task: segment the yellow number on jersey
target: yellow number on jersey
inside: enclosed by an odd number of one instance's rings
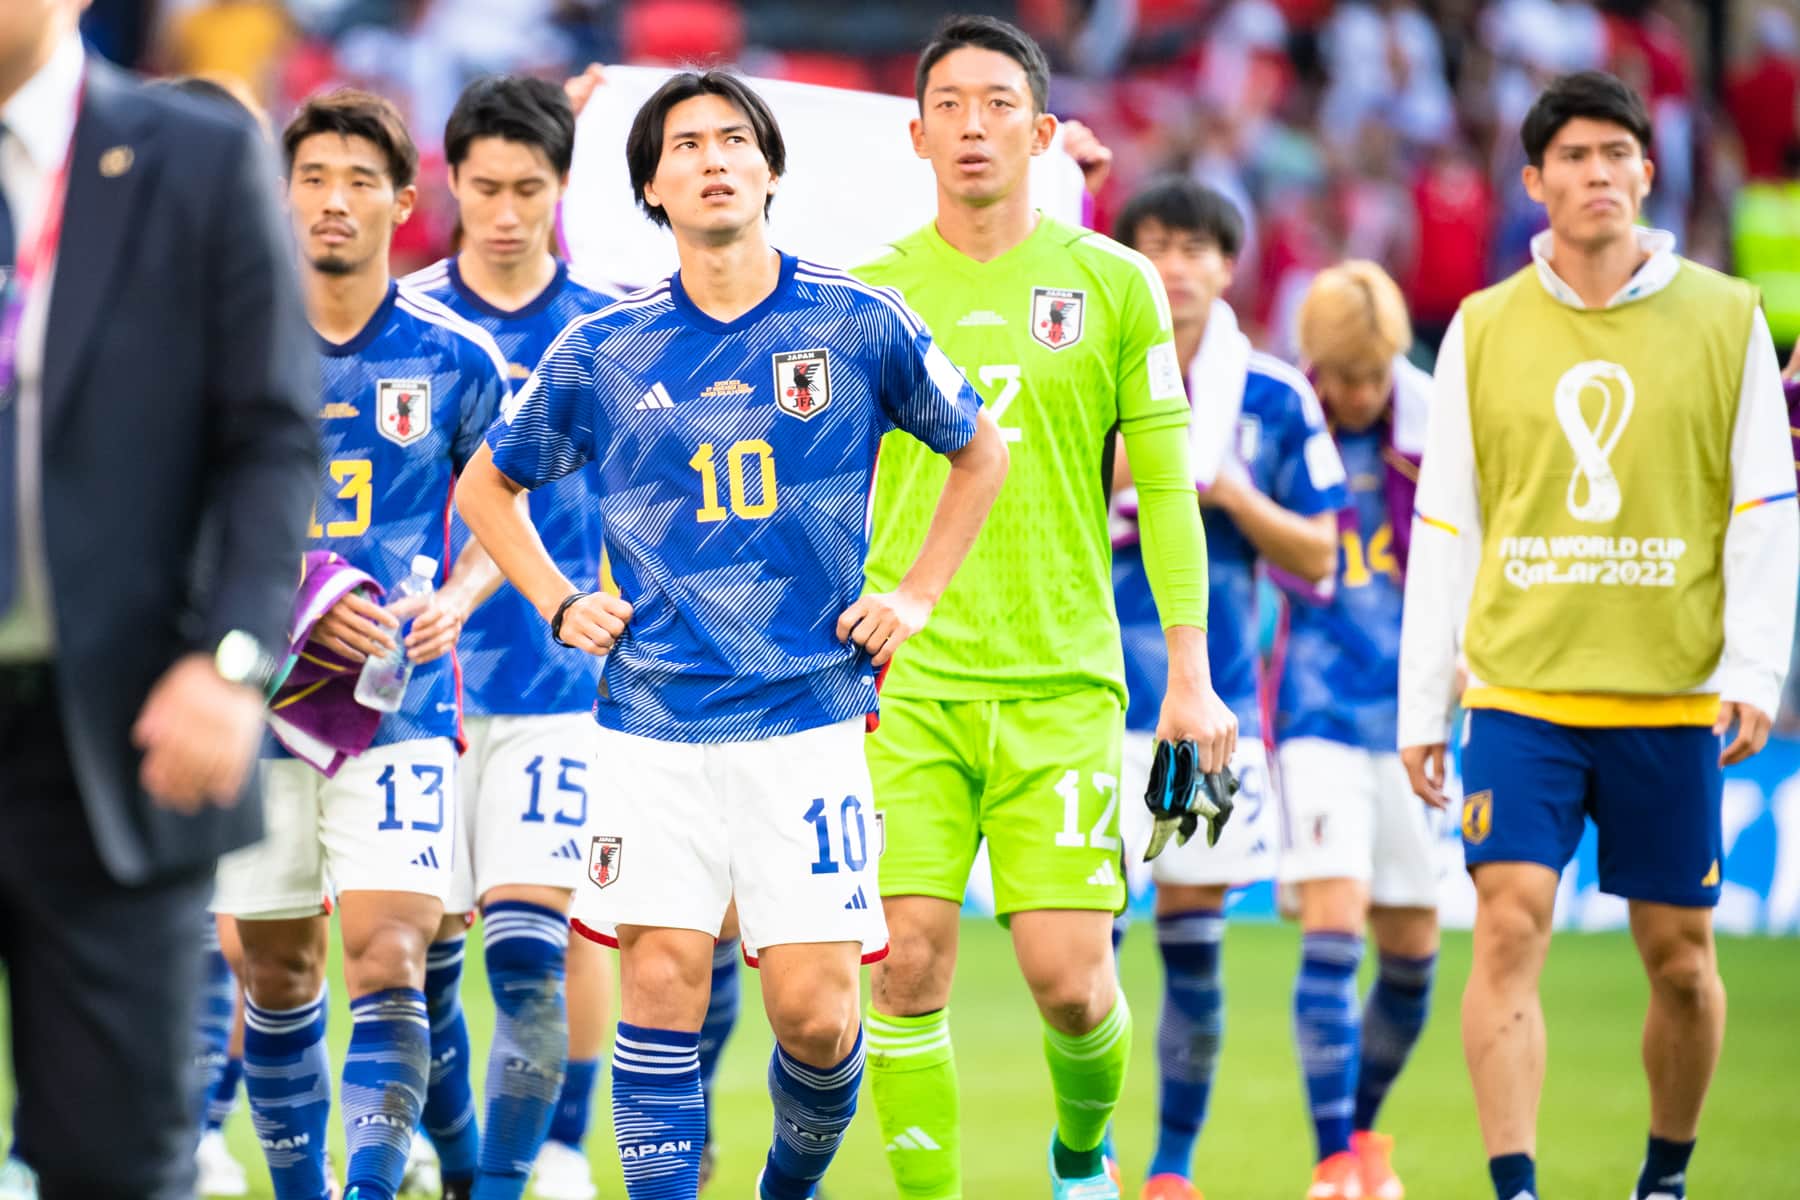
[[[309,530],[310,537],[352,537],[364,535],[370,528],[372,500],[372,461],[367,459],[332,460],[328,468],[331,479],[340,485],[336,498],[350,503],[353,515],[349,519],[331,521],[321,526],[317,519],[316,506]]]
[[[1365,587],[1372,582],[1374,574],[1383,574],[1396,581],[1401,578],[1398,562],[1392,551],[1392,527],[1384,522],[1369,540],[1365,557],[1362,539],[1356,530],[1344,530],[1341,535],[1345,561],[1343,584],[1349,588]]]
[[[777,509],[778,497],[772,446],[760,438],[736,441],[726,452],[731,513],[742,519],[765,519]],[[688,464],[701,475],[702,506],[694,513],[699,523],[723,521],[728,513],[720,503],[718,474],[713,443],[703,443]],[[752,456],[757,458],[760,500],[751,503],[746,475],[746,459]]]

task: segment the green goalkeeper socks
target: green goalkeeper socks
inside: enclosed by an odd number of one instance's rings
[[[1057,1140],[1064,1149],[1085,1160],[1081,1165],[1094,1167],[1077,1177],[1099,1175],[1099,1156],[1108,1124],[1122,1094],[1131,1045],[1131,1011],[1121,990],[1111,1011],[1094,1029],[1083,1035],[1065,1035],[1046,1024],[1044,1041],[1057,1112]]]
[[[962,1200],[958,1082],[952,1050],[947,1009],[919,1016],[888,1016],[870,1007],[865,1014],[866,1075],[877,1113],[891,1171],[901,1200]]]

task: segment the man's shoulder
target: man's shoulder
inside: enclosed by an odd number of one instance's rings
[[[1705,305],[1722,304],[1746,310],[1760,303],[1760,291],[1753,283],[1727,274],[1682,256],[1677,256],[1677,269],[1671,284],[1679,287]]]
[[[206,175],[175,175],[175,179],[192,179],[199,185],[210,185],[222,178],[216,165],[223,156],[247,151],[265,153],[260,132],[250,114],[238,106],[191,95],[171,87],[153,85],[135,75],[91,56],[85,68],[87,85],[84,102],[92,112],[148,136],[130,146],[135,154],[147,154],[175,161],[198,161],[214,164]]]
[[[1322,425],[1322,415],[1315,391],[1310,381],[1299,368],[1267,352],[1253,349],[1247,361],[1243,404],[1245,411],[1268,417],[1281,416],[1305,417],[1318,420]]]
[[[839,311],[872,313],[880,319],[897,321],[909,331],[916,332],[923,326],[920,320],[907,306],[902,294],[897,288],[873,282],[861,277],[859,273],[802,259],[796,261],[795,282],[798,288],[831,309]]]
[[[490,368],[503,382],[508,376],[506,361],[493,337],[486,330],[433,295],[402,282],[395,292],[396,319],[408,323],[410,337],[455,363],[462,370],[480,373]]]

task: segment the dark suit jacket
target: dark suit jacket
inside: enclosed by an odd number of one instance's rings
[[[103,862],[120,883],[137,883],[199,868],[261,836],[260,802],[253,789],[234,807],[184,817],[154,806],[138,784],[140,756],[130,743],[131,728],[155,680],[184,652],[211,649],[229,629],[249,630],[268,648],[282,647],[317,478],[317,372],[287,229],[276,199],[277,166],[258,134],[223,106],[145,85],[89,56],[46,332],[42,401],[43,517],[57,641],[56,668],[62,719],[86,812]]]

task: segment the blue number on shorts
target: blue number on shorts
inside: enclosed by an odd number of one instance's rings
[[[550,815],[557,824],[580,827],[586,823],[588,799],[585,785],[578,780],[570,780],[570,770],[585,772],[586,761],[563,758],[559,760],[557,790],[563,794],[576,796],[580,808],[571,816],[565,806]],[[525,766],[525,771],[531,778],[531,792],[527,809],[520,819],[527,823],[543,823],[545,819],[541,804],[543,756],[536,756]]]
[[[1246,810],[1239,815],[1239,819],[1247,823],[1255,823],[1260,817],[1265,800],[1266,791],[1260,768],[1254,764],[1248,764],[1239,773],[1240,790],[1238,796],[1238,803],[1245,806]]]
[[[845,863],[852,872],[860,872],[867,864],[867,843],[866,830],[860,800],[853,795],[845,798],[840,810],[840,820],[842,831],[843,853]],[[856,849],[852,854],[851,843],[851,826],[852,816],[854,820]]]
[[[844,864],[853,872],[860,872],[865,867],[867,859],[866,829],[859,797],[847,796],[840,807],[841,849]],[[832,858],[831,837],[826,806],[822,798],[816,798],[805,813],[805,820],[813,824],[818,846],[818,859],[811,866],[813,875],[839,873],[840,864]],[[856,836],[856,849],[852,851],[850,831],[852,817],[854,817]]]
[[[412,829],[425,832],[440,832],[443,827],[444,804],[443,783],[445,772],[442,767],[429,764],[416,764],[411,768],[415,777],[425,783],[421,798],[436,800],[436,816],[430,822],[415,820],[409,823]],[[398,819],[398,801],[395,766],[388,764],[376,780],[384,790],[384,817],[376,828],[381,831],[406,828],[408,823]]]

